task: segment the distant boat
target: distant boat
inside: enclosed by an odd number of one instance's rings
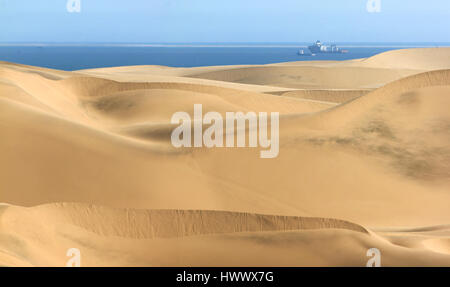
[[[302,56],[306,56],[307,54],[306,55],[303,49],[299,50],[297,53],[297,55]]]
[[[310,46],[308,46],[308,48],[311,52],[313,55],[323,53],[338,54],[342,54],[350,52],[347,50],[343,50],[338,47],[335,45],[329,45],[331,46],[323,45],[319,39],[316,43]]]

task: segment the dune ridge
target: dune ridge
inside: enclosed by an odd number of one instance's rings
[[[28,217],[30,221],[34,218],[45,218],[50,222],[76,226],[105,237],[114,236],[142,239],[147,238],[166,238],[228,233],[280,231],[320,229],[343,229],[365,233],[369,233],[364,227],[347,221],[335,219],[268,215],[222,211],[194,210],[157,210],[115,209],[93,205],[69,203],[55,203],[23,209],[15,207],[8,207],[2,213],[3,224],[8,221],[10,211],[15,216]]]
[[[2,224],[0,230],[0,266],[63,266],[67,260],[66,253],[68,248],[79,247],[82,253],[82,266],[202,266],[206,265],[223,266],[328,266],[364,265],[366,260],[365,251],[375,246],[383,251],[383,266],[394,266],[400,264],[406,266],[449,266],[448,241],[444,238],[436,238],[420,234],[418,230],[413,237],[402,237],[395,233],[373,233],[356,224],[332,219],[282,217],[214,211],[148,210],[138,210],[112,209],[91,205],[68,203],[59,203],[27,208],[5,205],[0,206],[0,217]],[[334,256],[335,252],[347,254],[345,258]],[[219,229],[218,224],[226,229]]]

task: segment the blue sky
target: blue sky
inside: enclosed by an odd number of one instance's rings
[[[142,43],[181,42],[309,42],[318,39],[336,42],[450,42],[450,0],[381,0],[381,13],[369,13],[366,8],[367,0],[209,0],[81,0],[81,13],[69,13],[66,8],[67,0],[0,0],[0,43],[21,42],[56,42],[60,43],[71,42]]]

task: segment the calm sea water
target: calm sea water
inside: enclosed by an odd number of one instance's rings
[[[0,46],[0,60],[30,65],[66,70],[74,70],[92,68],[133,65],[160,65],[176,67],[186,67],[220,65],[263,64],[292,61],[321,60],[343,60],[369,57],[389,50],[400,49],[400,47],[381,47],[353,46],[344,48],[349,50],[349,54],[319,54],[315,56],[302,56],[296,55],[300,48],[309,51],[305,48],[286,45],[273,47],[263,46],[248,46],[244,47],[226,46],[184,46],[180,47],[128,46]]]

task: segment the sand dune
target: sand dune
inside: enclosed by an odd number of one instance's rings
[[[188,76],[192,77],[213,80],[218,80],[230,82],[258,85],[264,85],[265,82],[269,85],[297,89],[351,89],[358,88],[362,89],[371,88],[376,88],[388,82],[416,73],[418,71],[403,69],[387,69],[383,68],[334,66],[328,67],[302,66],[273,66],[267,66],[231,69],[190,75]]]
[[[112,209],[90,205],[70,204],[53,204],[28,208],[5,206],[1,207],[2,230],[0,234],[4,240],[0,243],[0,259],[3,265],[63,266],[67,260],[65,253],[67,249],[77,246],[81,248],[81,259],[83,266],[203,266],[208,265],[223,266],[327,266],[331,264],[335,266],[363,266],[367,260],[365,253],[368,248],[378,247],[383,253],[383,266],[403,265],[408,266],[448,266],[449,244],[445,239],[434,238],[416,233],[414,237],[402,236],[391,233],[384,235],[388,240],[375,233],[369,233],[362,227],[348,222],[330,219],[316,218],[281,217],[252,214],[211,211],[151,210],[130,210]],[[345,253],[345,258],[334,255]],[[80,242],[90,242],[80,247]],[[25,256],[23,249],[29,250]]]
[[[255,85],[202,79],[189,77],[189,74],[199,72],[203,72],[218,71],[235,67],[225,66],[210,67],[188,68],[175,68],[156,66],[144,66],[138,66],[106,68],[92,69],[76,71],[75,73],[81,75],[86,75],[123,82],[162,82],[179,83],[196,84],[221,87],[239,89],[238,90],[259,92],[263,93],[268,92],[284,92],[293,90],[289,88],[277,87],[266,85]]]
[[[362,61],[361,65],[367,65],[371,67],[396,68],[426,70],[434,70],[447,69],[449,68],[450,56],[448,52],[448,48],[422,48],[418,49],[413,49],[395,50],[376,55]]]
[[[155,66],[119,67],[67,72],[2,62],[0,66],[0,202],[6,203],[0,207],[0,266],[65,266],[67,248],[80,248],[85,266],[225,266],[230,265],[365,266],[367,249],[375,247],[381,249],[385,266],[449,266],[450,180],[450,116],[448,112],[450,101],[450,48],[391,51],[368,59],[337,62],[300,62],[253,66],[178,68]],[[180,110],[193,114],[193,104],[203,103],[203,112],[216,111],[223,115],[229,111],[280,112],[280,153],[276,159],[259,158],[260,148],[174,148],[170,141],[172,114]]]

